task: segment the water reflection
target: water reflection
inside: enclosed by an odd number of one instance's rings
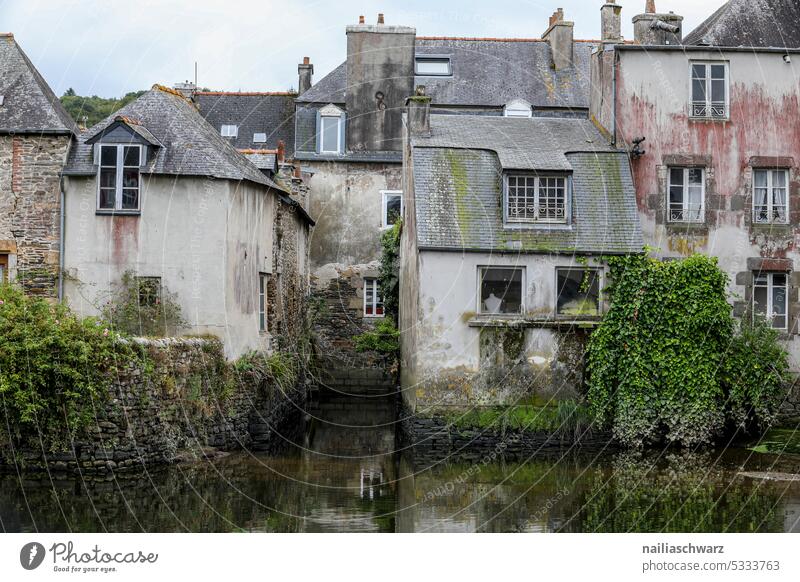
[[[798,456],[755,455],[741,449],[720,455],[568,456],[513,462],[416,464],[410,455],[395,453],[394,401],[374,398],[356,399],[329,398],[310,404],[304,440],[272,456],[238,453],[216,461],[177,466],[151,474],[100,481],[84,481],[79,478],[5,475],[0,477],[0,525],[4,531],[217,531],[322,532],[345,531],[382,532],[448,531],[607,532],[646,531],[800,531],[800,483],[760,482],[736,475],[743,467],[750,471],[777,470],[799,472]]]

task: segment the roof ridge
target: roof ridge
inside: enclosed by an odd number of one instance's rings
[[[468,37],[446,36],[417,36],[415,40],[421,40],[425,41],[434,40],[471,41],[478,42],[547,42],[547,40],[540,38],[516,38],[494,37]],[[574,39],[574,42],[597,43],[603,42],[601,40],[589,39]]]
[[[150,88],[155,91],[159,91],[179,97],[189,103],[193,105],[192,101],[180,92],[176,90],[166,86],[156,83]]]
[[[255,149],[245,148],[243,149],[237,149],[237,151],[243,154],[278,154],[278,149]]]
[[[298,96],[297,91],[279,91],[257,92],[244,92],[240,91],[236,92],[222,91],[196,91],[195,95],[218,96],[224,96],[228,95],[233,96]]]

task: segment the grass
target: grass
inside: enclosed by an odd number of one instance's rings
[[[475,408],[462,413],[450,413],[447,420],[457,429],[485,429],[500,431],[511,430],[523,432],[546,432],[575,437],[591,429],[593,422],[587,407],[572,400],[566,400],[553,405],[543,406],[528,404]]]
[[[800,455],[800,428],[775,428],[768,431],[762,438],[758,445],[751,448],[750,450],[760,453],[779,454],[796,454]]]

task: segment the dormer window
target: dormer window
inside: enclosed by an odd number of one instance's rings
[[[254,133],[253,138],[253,143],[266,143],[267,139],[266,133]]]
[[[139,211],[140,175],[140,168],[142,160],[142,147],[138,145],[109,145],[99,144],[98,195],[97,210],[120,211]]]
[[[519,99],[515,99],[506,104],[504,108],[504,117],[513,117],[528,118],[532,117],[532,105],[526,101]]]
[[[331,153],[338,154],[343,151],[344,139],[344,111],[332,104],[330,104],[320,110],[319,116],[318,135],[318,149],[319,153]]]
[[[226,137],[236,138],[238,135],[238,125],[227,124],[221,126],[221,136]]]
[[[4,102],[4,95],[0,95],[0,106],[3,106]]]
[[[507,223],[567,223],[567,217],[569,180],[567,176],[520,174],[508,174],[505,180],[505,219]]]
[[[451,61],[449,56],[417,56],[415,59],[415,75],[420,76],[452,76],[452,71]]]

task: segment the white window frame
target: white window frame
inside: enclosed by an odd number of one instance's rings
[[[381,190],[382,202],[382,207],[381,226],[384,230],[394,226],[388,223],[388,201],[389,197],[398,196],[400,199],[400,218],[402,218],[404,211],[404,203],[402,191],[396,190]]]
[[[363,277],[363,317],[377,319],[385,317],[385,307],[382,299],[380,296],[380,280],[376,277]],[[372,285],[372,314],[367,314],[367,308],[368,304],[367,299],[368,294],[367,289],[369,285]],[[376,313],[379,306],[384,312],[380,314]]]
[[[238,125],[232,124],[221,124],[220,134],[222,137],[226,137],[237,138],[238,136]]]
[[[267,141],[267,134],[263,132],[257,132],[253,134],[253,143],[266,143]]]
[[[97,175],[96,210],[100,212],[115,212],[122,213],[126,212],[135,213],[140,211],[141,205],[142,190],[141,169],[144,148],[139,144],[110,144],[99,143],[97,153]],[[139,152],[138,160],[140,165],[136,166],[138,174],[137,197],[137,203],[136,208],[122,208],[122,198],[123,190],[128,189],[123,187],[123,180],[125,168],[133,168],[133,166],[124,166],[124,152],[125,148],[137,148]],[[115,199],[114,208],[104,208],[100,206],[101,194],[101,177],[102,169],[111,167],[102,165],[102,154],[103,148],[116,148],[116,160]]]
[[[667,222],[672,223],[682,223],[703,224],[705,221],[706,205],[706,185],[707,175],[705,167],[693,167],[671,166],[667,168],[667,189],[666,196]],[[701,170],[701,200],[700,215],[698,219],[688,219],[689,213],[689,173],[693,170]],[[671,203],[672,171],[682,171],[683,175],[682,187],[683,193],[681,210],[683,218],[679,219],[673,219]]]
[[[729,63],[726,61],[689,61],[689,118],[694,119],[717,120],[728,120],[730,117],[730,76]],[[711,66],[724,66],[725,76],[724,82],[725,90],[724,111],[719,112],[720,103],[711,100]],[[705,66],[705,89],[706,97],[705,102],[695,101],[693,92],[694,72],[694,66]]]
[[[754,168],[752,182],[753,182],[752,195],[752,220],[754,224],[789,224],[790,201],[789,196],[790,187],[789,180],[789,171],[785,169]],[[767,211],[770,218],[767,220],[759,220],[757,213],[756,198],[756,172],[766,172],[767,176]],[[785,206],[784,220],[777,220],[773,218],[775,209],[774,200],[774,178],[776,173],[780,173],[784,174]]]
[[[269,275],[266,273],[259,273],[258,280],[258,320],[259,332],[263,334],[268,332],[268,285]]]
[[[414,68],[415,72],[415,76],[422,77],[449,77],[453,75],[453,70],[451,57],[448,55],[415,55]],[[418,65],[420,61],[439,62],[447,64],[447,73],[420,73]]]
[[[495,264],[491,265],[478,265],[477,270],[477,295],[476,299],[477,303],[476,313],[480,315],[490,315],[504,317],[511,317],[522,316],[526,311],[526,306],[527,272],[525,266],[517,265],[510,265]],[[487,270],[517,270],[521,271],[520,283],[521,287],[520,293],[521,297],[520,302],[520,313],[513,313],[495,314],[487,313],[483,308],[483,302],[481,296],[481,290],[483,279],[483,272]]]
[[[569,221],[569,217],[571,205],[571,181],[569,176],[565,175],[537,175],[520,173],[516,174],[511,173],[504,176],[504,219],[505,223],[514,225],[537,224],[567,224]],[[534,180],[534,205],[536,217],[532,218],[518,218],[510,216],[510,192],[509,179],[512,178],[519,179]],[[563,215],[561,218],[538,218],[539,211],[541,180],[556,179],[564,181],[564,192]]]
[[[331,153],[340,154],[342,150],[342,133],[341,129],[342,117],[341,115],[328,115],[322,114],[320,117],[319,137],[320,143],[319,147],[320,153]],[[337,144],[335,150],[328,150],[324,149],[325,142],[324,139],[324,128],[326,119],[331,120],[336,120],[336,138]]]
[[[789,326],[789,315],[788,304],[790,285],[789,280],[790,276],[790,272],[753,272],[753,282],[751,306],[753,315],[755,318],[756,312],[755,292],[756,288],[766,288],[767,292],[767,301],[766,318],[772,328],[778,330],[787,331]],[[775,275],[785,277],[786,284],[783,286],[784,290],[784,309],[785,325],[782,327],[775,327],[773,321],[775,315],[774,308],[773,292],[775,288],[774,279]],[[766,285],[758,284],[759,277],[767,277]]]

